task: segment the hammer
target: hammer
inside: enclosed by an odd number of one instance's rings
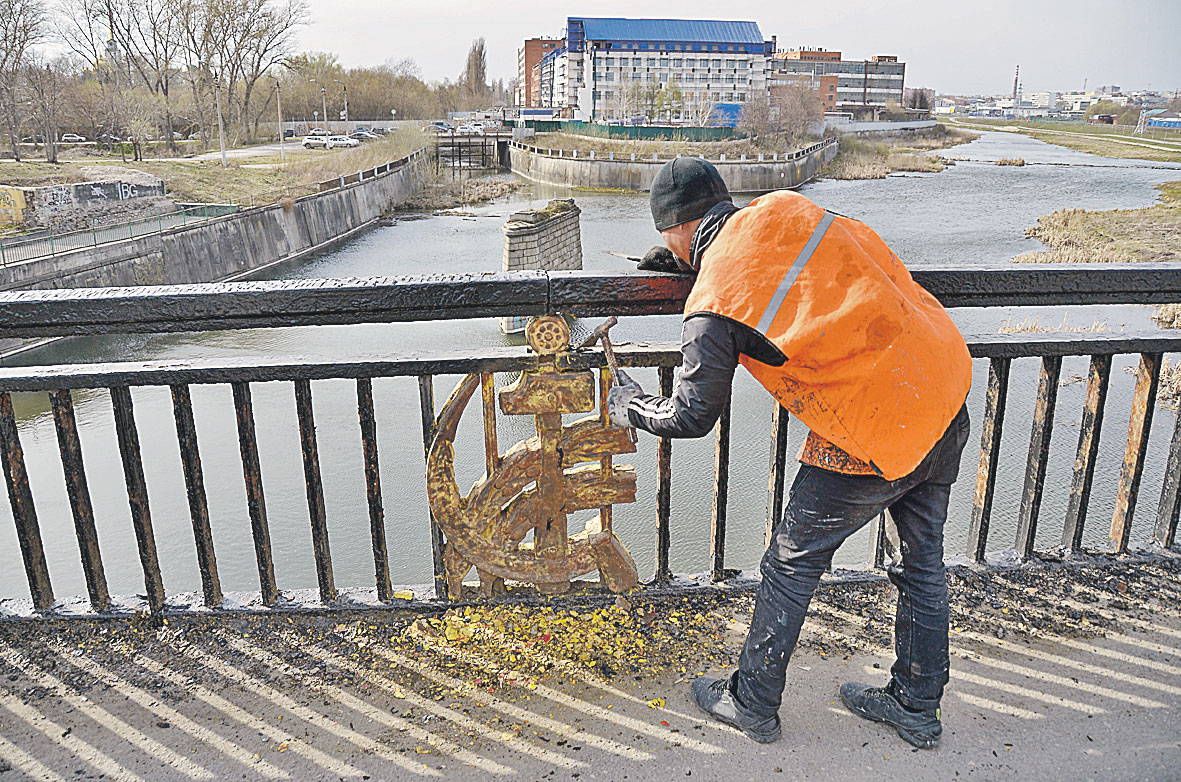
[[[612,316],[594,329],[587,338],[576,347],[580,350],[586,348],[601,340],[603,349],[611,375],[612,383],[618,384],[619,368],[608,334],[609,330],[618,323],[616,316]]]

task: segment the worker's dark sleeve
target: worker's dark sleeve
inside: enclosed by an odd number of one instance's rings
[[[742,353],[767,355],[765,340],[745,326],[717,316],[702,314],[692,316],[684,322],[682,332],[682,369],[675,383],[672,398],[645,394],[635,397],[628,406],[629,419],[633,425],[659,436],[682,438],[702,437],[710,431],[718,419],[729,396],[734,373]],[[751,346],[752,337],[756,337],[764,344]],[[778,359],[772,358],[771,363],[782,364],[782,357],[780,353]]]

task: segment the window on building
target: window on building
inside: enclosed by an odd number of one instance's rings
[[[712,59],[712,67],[719,70],[722,66],[722,59]]]
[[[719,51],[719,46],[717,45],[713,45],[710,47],[710,51],[715,51],[713,52]]]
[[[733,93],[725,93],[725,99],[728,103],[729,102],[733,101],[734,95],[733,97]]]
[[[737,101],[740,102],[744,102],[748,99],[745,93],[738,93],[737,96]]]
[[[657,60],[653,57],[649,57],[647,60],[647,67],[656,67]]]
[[[733,45],[729,45],[728,47],[727,45],[727,51],[734,51],[734,47]]]
[[[609,82],[614,81],[615,79],[615,73],[613,72],[608,72],[605,76],[605,80]]]
[[[670,62],[673,68],[681,68],[683,63],[683,59],[674,59]]]
[[[616,58],[612,57],[605,58],[605,63],[606,67],[615,67],[615,59]]]
[[[736,67],[739,69],[749,69],[750,65],[749,61],[744,60],[740,60],[736,62]]]
[[[725,81],[728,83],[735,83],[736,77],[732,74],[727,74],[725,77]]]
[[[667,83],[669,80],[669,75],[666,71],[665,73],[659,73],[659,80],[663,83]]]

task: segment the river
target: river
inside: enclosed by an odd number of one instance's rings
[[[1093,157],[1014,134],[989,133],[944,155],[982,161],[1018,156],[1032,165],[998,167],[989,162],[961,162],[941,173],[895,175],[883,180],[815,182],[801,190],[826,208],[866,221],[911,265],[998,265],[1041,244],[1023,237],[1039,216],[1066,207],[1097,209],[1145,207],[1156,200],[1153,185],[1181,177],[1179,166]],[[402,219],[283,274],[288,277],[313,278],[476,272],[500,269],[503,221],[511,211],[558,196],[574,196],[581,208],[585,269],[601,271],[633,267],[607,251],[641,254],[657,241],[644,196],[570,192],[534,185],[502,201],[475,208],[470,215]],[[263,355],[338,360],[421,350],[505,344],[493,319],[448,322],[254,330],[217,333],[70,339],[12,360],[23,364]],[[412,378],[374,381],[392,579],[395,584],[427,584],[431,573],[417,390]],[[349,381],[314,382],[315,412],[337,586],[371,586],[373,576],[354,384]],[[316,583],[291,384],[256,384],[254,402],[278,584],[284,590],[313,588]],[[229,387],[193,387],[193,397],[219,569],[226,591],[258,590]],[[133,391],[159,552],[168,593],[200,589],[168,390],[149,387]],[[105,566],[112,594],[139,594],[143,589],[107,393],[88,390],[74,396]],[[761,555],[771,400],[741,371],[735,386],[727,567],[753,568]],[[57,596],[86,594],[46,395],[21,393],[13,399]],[[706,571],[714,440],[709,438],[674,443],[671,565],[676,572]],[[1011,547],[1024,469],[1038,361],[1014,362],[990,549]],[[1060,537],[1082,405],[1086,359],[1065,360],[1037,545],[1051,548]],[[1105,540],[1127,425],[1134,358],[1116,361],[1085,543],[1098,546]],[[1044,324],[1105,322],[1110,331],[1153,329],[1150,306],[1111,306],[1044,309],[956,310],[953,314],[964,333],[994,333],[1001,324],[1037,316]],[[636,504],[617,508],[615,527],[648,577],[653,569],[655,502],[655,439],[641,433],[638,455],[639,495]],[[978,361],[970,403],[974,432],[953,497],[947,533],[948,556],[963,553],[969,520],[988,362]],[[1158,409],[1133,540],[1146,538],[1159,490],[1165,453],[1158,444],[1172,432],[1173,412]],[[9,506],[0,508],[0,598],[27,597]],[[478,415],[474,406],[457,439],[460,484],[468,486],[484,469]],[[625,340],[678,338],[677,317],[625,318],[612,336]],[[869,539],[863,530],[838,553],[837,565],[857,567],[869,558]],[[530,422],[500,418],[501,448],[532,434]],[[435,395],[441,404],[458,378],[436,378]],[[646,389],[656,389],[655,370],[634,373]],[[792,450],[805,432],[793,422]],[[576,333],[596,325],[579,321]]]

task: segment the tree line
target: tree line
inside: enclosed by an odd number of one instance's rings
[[[398,119],[434,118],[452,111],[487,107],[509,95],[513,85],[488,84],[484,40],[473,41],[458,79],[427,84],[413,59],[392,60],[378,67],[344,68],[333,54],[295,52],[297,30],[310,22],[305,0],[56,0],[0,0],[0,120],[13,158],[21,160],[21,138],[44,142],[47,159],[56,161],[58,135],[72,131],[100,141],[129,140],[137,157],[144,142],[158,141],[175,150],[179,139],[196,139],[206,148],[218,139],[219,126],[229,146],[260,137],[260,124],[278,119],[276,103],[281,94],[285,120],[303,120],[324,112],[335,121],[343,109],[346,91],[350,119],[388,119],[395,108]]]

